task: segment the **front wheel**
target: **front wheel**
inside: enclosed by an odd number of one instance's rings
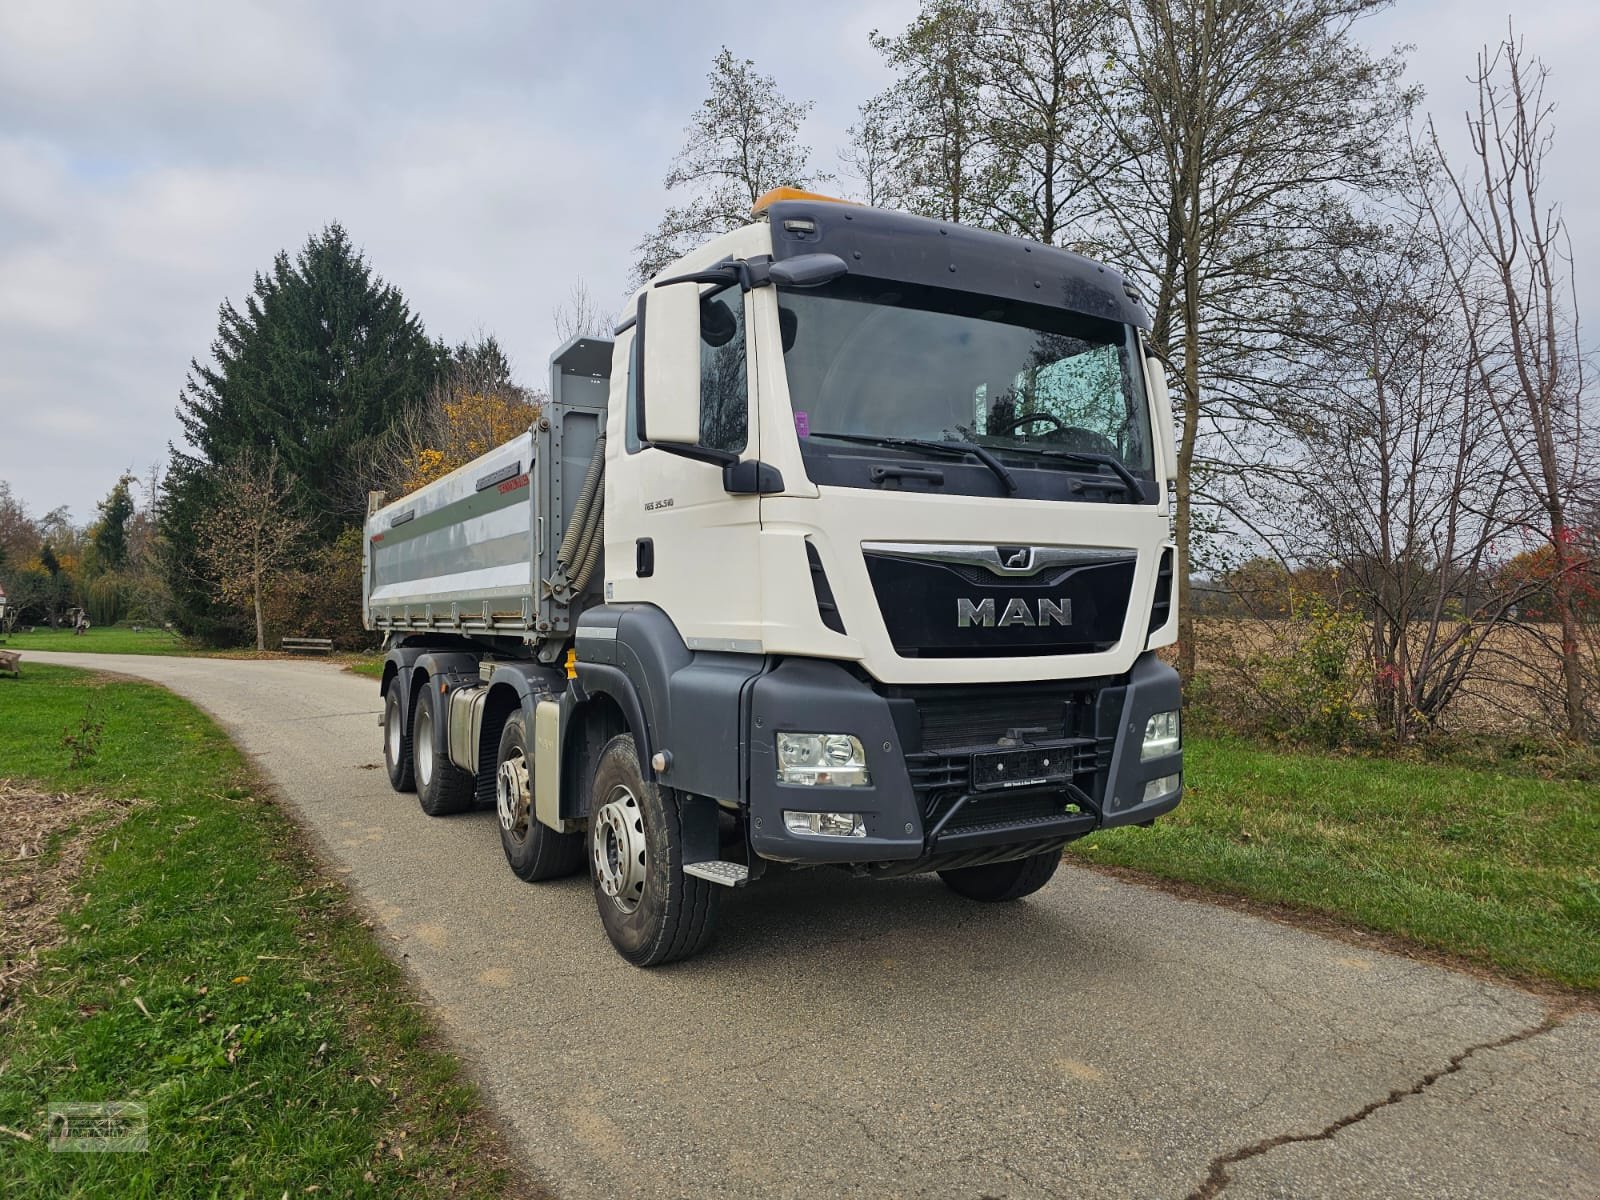
[[[1001,902],[1015,900],[1036,892],[1047,884],[1061,862],[1061,850],[1056,850],[1010,861],[942,871],[939,876],[951,890],[969,899],[985,902]]]
[[[508,716],[502,731],[497,757],[496,786],[496,804],[502,847],[513,873],[523,880],[533,882],[570,875],[582,867],[585,842],[581,834],[562,834],[538,822],[533,815],[530,781],[531,758],[525,715],[519,711]]]
[[[620,954],[635,966],[650,967],[695,955],[712,940],[721,899],[721,886],[683,873],[681,830],[675,793],[644,781],[632,736],[625,734],[612,738],[603,751],[593,778],[587,841],[597,907],[609,939]]]
[[[385,766],[392,788],[397,792],[409,792],[415,789],[412,743],[402,712],[398,685],[393,685],[386,696],[383,725]]]

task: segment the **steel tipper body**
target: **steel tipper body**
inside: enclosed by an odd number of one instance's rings
[[[609,355],[600,435],[598,347],[562,349],[553,366],[551,403],[531,433],[369,520],[368,620],[398,635],[386,672],[386,752],[396,787],[417,786],[428,811],[495,802],[508,859],[525,879],[588,866],[606,930],[624,956],[645,965],[692,953],[707,940],[724,887],[754,881],[771,862],[838,866],[879,876],[935,870],[957,891],[980,900],[1016,899],[1046,883],[1066,842],[1102,826],[1150,822],[1180,800],[1178,678],[1153,652],[1175,639],[1171,413],[1160,366],[1144,349],[1145,313],[1120,274],[1064,250],[798,194],[769,204],[761,219],[678,261],[632,299]],[[406,524],[432,522],[404,551]]]

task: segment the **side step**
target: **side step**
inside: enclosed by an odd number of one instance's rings
[[[749,870],[748,865],[719,860],[686,864],[683,868],[685,874],[692,875],[728,887],[744,886],[749,880]]]

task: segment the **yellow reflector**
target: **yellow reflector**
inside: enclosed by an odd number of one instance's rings
[[[856,202],[790,187],[779,187],[770,190],[758,198],[752,208],[752,216],[758,216],[766,212],[772,204],[783,201],[796,200],[805,200],[846,204],[855,204]]]
[[[577,675],[576,666],[576,653],[575,649],[569,649],[567,653],[565,664],[568,680],[576,679]]]

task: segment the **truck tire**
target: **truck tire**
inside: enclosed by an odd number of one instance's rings
[[[503,850],[513,873],[525,881],[534,882],[571,875],[583,866],[584,859],[584,838],[582,834],[562,834],[537,821],[533,814],[529,773],[532,759],[525,714],[519,710],[507,717],[501,734],[496,763],[496,806]]]
[[[711,942],[721,899],[720,886],[682,872],[681,834],[676,793],[644,781],[632,736],[625,734],[612,738],[603,751],[593,777],[586,842],[595,897],[605,931],[619,953],[635,966],[650,967],[693,956]]]
[[[403,719],[398,686],[390,687],[385,701],[383,730],[385,767],[393,790],[404,793],[415,790],[412,738],[407,724]]]
[[[985,902],[1000,902],[1016,900],[1036,892],[1048,883],[1062,860],[1061,850],[1056,850],[1015,860],[937,872],[945,884],[958,894],[973,900]]]
[[[474,781],[472,776],[460,770],[444,756],[436,753],[434,730],[438,700],[430,683],[421,688],[416,700],[412,731],[414,778],[420,806],[427,815],[438,817],[460,813],[471,807],[474,796]]]

